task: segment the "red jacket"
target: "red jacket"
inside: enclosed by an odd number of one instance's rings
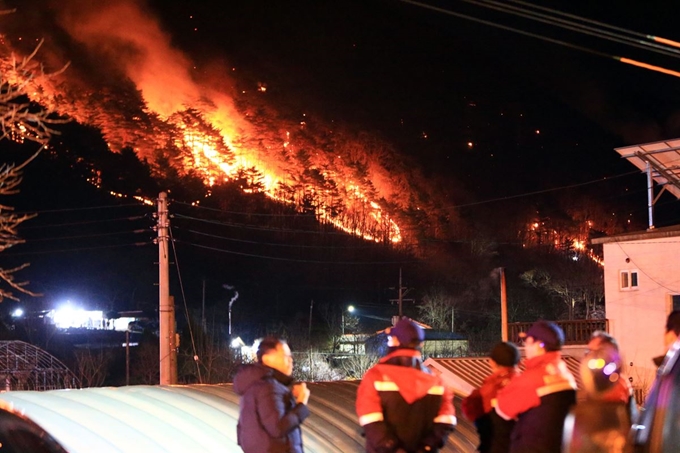
[[[434,452],[442,447],[446,438],[456,425],[456,419],[452,392],[444,383],[440,377],[434,375],[423,365],[420,352],[412,349],[397,349],[381,359],[379,363],[365,373],[357,392],[356,409],[360,424],[364,429],[366,436],[366,452],[392,452],[401,449],[407,452],[415,452],[426,447]]]
[[[485,378],[479,389],[475,389],[471,394],[462,401],[462,409],[464,414],[470,421],[474,421],[486,413],[492,411],[495,406],[497,393],[500,389],[504,388],[519,371],[514,367],[501,367]]]
[[[512,431],[510,449],[510,453],[552,453],[559,452],[561,448],[564,421],[570,409],[576,402],[576,385],[575,380],[562,359],[559,350],[525,360],[525,371],[513,378],[507,386],[498,392],[496,412],[505,419],[518,419]]]

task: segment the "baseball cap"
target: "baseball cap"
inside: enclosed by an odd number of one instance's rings
[[[404,346],[415,345],[425,340],[424,330],[414,321],[408,318],[404,317],[395,324],[387,333],[390,336],[396,337],[401,345]]]
[[[535,340],[542,342],[546,351],[559,351],[564,343],[565,339],[563,330],[555,323],[550,321],[539,320],[533,324],[526,333],[520,333],[521,338],[531,337]]]

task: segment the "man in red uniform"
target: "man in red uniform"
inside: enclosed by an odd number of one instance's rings
[[[526,333],[524,343],[526,352],[525,371],[512,379],[508,385],[498,392],[496,411],[505,420],[517,419],[512,432],[510,449],[510,453],[555,453],[561,450],[563,425],[570,408],[576,401],[576,385],[575,380],[562,359],[560,350],[564,342],[564,333],[554,322],[538,321]]]
[[[499,390],[505,387],[518,372],[517,365],[520,359],[519,351],[514,344],[507,342],[500,342],[490,352],[490,362],[492,374],[487,377],[479,389],[475,389],[471,394],[462,401],[462,409],[465,417],[474,422],[478,432],[480,442],[477,450],[481,453],[508,453],[511,433],[514,426],[514,421],[501,418],[494,410],[496,403],[496,397]]]
[[[444,384],[441,378],[432,374],[428,368],[423,366],[420,349],[424,340],[424,331],[418,324],[407,318],[402,318],[388,333],[388,343],[390,352],[365,373],[357,392],[356,409],[360,424],[364,430],[366,438],[366,452],[371,453],[404,453],[437,452],[443,445],[448,435],[455,428],[456,422],[452,393]]]

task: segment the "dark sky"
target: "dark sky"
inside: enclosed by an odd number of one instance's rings
[[[634,171],[612,148],[680,136],[680,85],[677,78],[622,64],[610,58],[524,36],[396,0],[294,1],[232,0],[228,2],[157,0],[148,3],[175,44],[193,60],[198,77],[209,72],[215,60],[235,69],[237,88],[252,90],[262,83],[267,85],[266,99],[283,117],[300,120],[309,115],[374,133],[393,143],[399,152],[416,160],[426,175],[437,175],[469,190],[478,201],[577,184]],[[606,55],[620,55],[674,69],[680,68],[674,58],[514,17],[466,1],[445,1],[430,4],[472,17],[556,39]],[[673,19],[678,13],[662,2],[625,6],[617,2],[561,2],[541,2],[545,6],[620,27],[679,40]],[[62,260],[70,271],[68,278],[51,277],[47,290],[66,295],[71,288],[93,287],[91,280],[100,279],[99,288],[108,300],[153,296],[155,288],[126,286],[125,294],[115,291],[117,274],[122,281],[130,276],[114,267],[118,252],[93,252],[86,261]],[[614,180],[606,191],[615,193],[626,188],[643,189],[644,177],[635,175]],[[60,265],[59,257],[34,262],[43,274]],[[107,206],[105,194],[70,204]],[[18,4],[40,16],[42,1],[31,0]],[[71,202],[86,192],[69,186]],[[152,246],[143,254],[145,260],[154,260]],[[26,193],[39,193],[45,182],[36,185]],[[148,220],[140,219],[134,228],[148,227]],[[594,185],[593,196],[598,197],[605,189]],[[42,209],[50,205],[50,198],[43,195]],[[119,217],[138,215],[134,208]],[[645,205],[640,206],[641,216],[646,216]],[[214,281],[216,288],[229,281]],[[124,271],[137,272],[133,265]],[[30,32],[40,36],[38,27]]]
[[[494,187],[488,195],[541,189],[623,172],[627,167],[612,149],[617,146],[654,141],[679,135],[680,121],[677,108],[680,92],[677,78],[625,65],[604,57],[397,1],[296,1],[284,4],[262,1],[231,1],[228,7],[205,2],[199,5],[178,1],[154,4],[177,44],[187,50],[201,65],[219,55],[237,68],[244,84],[267,83],[269,100],[286,114],[299,115],[304,112],[378,131],[407,153],[419,155],[425,171],[450,171],[455,177],[472,179],[483,192],[488,180],[503,178],[504,186]],[[465,1],[428,3],[472,17],[562,41],[607,55],[624,56],[674,69],[677,59],[495,11]],[[667,4],[663,14],[656,14],[653,2],[630,7],[611,2],[541,2],[546,7],[639,32],[673,38],[675,31]],[[466,143],[474,142],[472,153]],[[527,178],[539,184],[525,184]]]

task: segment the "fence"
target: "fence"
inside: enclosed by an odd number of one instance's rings
[[[565,344],[587,344],[592,333],[598,330],[608,332],[608,319],[591,319],[589,320],[555,321],[555,323],[563,329],[565,336]],[[519,341],[519,333],[528,331],[533,322],[508,323],[508,339],[511,341]]]

